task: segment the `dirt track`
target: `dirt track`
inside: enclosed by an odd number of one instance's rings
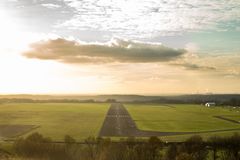
[[[31,125],[0,125],[0,137],[2,137],[6,138],[18,136],[28,132],[36,128],[37,128],[37,126]]]
[[[188,134],[192,134],[207,133],[216,132],[229,131],[240,130],[240,128],[236,129],[215,130],[210,131],[194,132],[167,132],[149,131],[139,130],[128,112],[122,104],[118,103],[112,103],[110,107],[107,114],[102,127],[99,133],[100,138],[101,137],[108,137],[106,136],[113,137],[113,136],[120,137],[126,137],[133,136],[140,137],[159,136],[181,135]]]
[[[213,116],[216,118],[227,121],[234,123],[240,124],[240,122],[235,120],[230,119],[223,116]]]

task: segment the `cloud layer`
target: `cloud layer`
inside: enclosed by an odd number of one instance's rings
[[[175,60],[181,58],[187,51],[183,49],[175,49],[166,47],[159,43],[147,43],[136,41],[132,41],[124,39],[115,38],[110,41],[106,43],[85,43],[63,39],[59,38],[54,40],[42,41],[32,44],[30,50],[23,53],[26,57],[30,58],[34,58],[48,60],[56,60],[67,63],[108,63],[112,62],[131,63],[141,63],[162,62],[166,62]]]
[[[174,35],[189,31],[197,31],[207,29],[217,29],[217,24],[221,22],[234,21],[240,18],[239,10],[240,6],[240,1],[232,0],[206,0],[202,1],[198,0],[192,1],[194,0],[128,0],[124,1],[114,0],[108,1],[110,0],[64,0],[65,4],[74,10],[74,14],[72,18],[57,25],[60,27],[66,27],[78,30],[92,30],[109,31],[113,33],[114,35],[130,37],[149,37],[160,35],[162,36],[167,35]]]
[[[236,0],[159,0],[126,0],[122,1],[116,0],[41,0],[12,0],[10,1],[4,1],[0,2],[0,6],[1,10],[7,9],[14,14],[19,20],[24,22],[28,28],[36,28],[38,32],[39,30],[48,31],[52,30],[56,31],[63,36],[70,33],[75,36],[79,35],[89,37],[90,40],[86,39],[88,41],[96,40],[101,35],[101,39],[102,41],[114,36],[124,37],[132,39],[139,39],[143,40],[167,36],[177,36],[195,32],[210,31],[226,31],[229,29],[239,31],[238,25],[240,17],[240,1]],[[93,39],[89,34],[93,33]]]

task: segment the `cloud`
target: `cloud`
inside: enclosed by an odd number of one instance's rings
[[[137,41],[133,41],[124,39],[114,38],[110,41],[106,43],[85,43],[77,41],[69,40],[58,38],[58,39],[43,41],[38,42],[31,45],[31,49],[23,53],[26,57],[31,58],[35,58],[45,60],[55,60],[67,63],[109,63],[113,62],[130,63],[141,63],[162,62],[166,62],[178,59],[182,57],[187,51],[183,49],[175,49],[166,47],[159,43],[146,43]]]
[[[200,65],[191,63],[175,63],[171,65],[180,66],[186,69],[187,70],[192,70],[207,71],[214,71],[217,69],[215,67],[207,66]]]
[[[40,5],[42,6],[50,9],[54,9],[62,7],[61,6],[56,4],[46,3],[42,4]]]
[[[10,2],[18,2],[18,0],[7,0]]]
[[[59,23],[56,27],[67,27],[71,29],[82,30],[96,30],[112,32],[114,35],[135,38],[143,38],[155,36],[176,35],[190,31],[196,31],[208,29],[216,29],[218,23],[229,21],[237,21],[240,17],[239,11],[240,5],[240,1],[228,0],[218,1],[220,0],[203,0],[205,1],[179,0],[127,0],[123,1],[115,0],[107,1],[109,0],[64,0],[65,4],[74,10],[74,15],[69,19],[64,22]]]

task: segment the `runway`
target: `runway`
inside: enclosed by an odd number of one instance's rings
[[[99,133],[99,137],[132,137],[130,136],[139,137],[162,136],[179,135],[191,134],[210,133],[216,132],[231,131],[240,130],[240,128],[219,130],[215,130],[198,132],[169,132],[151,131],[139,130],[136,125],[134,121],[124,106],[120,103],[112,103],[110,107],[105,118],[103,125]]]

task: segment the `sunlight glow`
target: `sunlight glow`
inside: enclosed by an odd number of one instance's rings
[[[167,1],[151,0],[128,0],[124,1],[114,0],[80,0],[69,0],[45,2],[45,1],[11,0],[0,2],[0,94],[14,94],[18,93],[41,94],[55,93],[60,94],[74,93],[91,94],[97,93],[104,94],[144,94],[179,93],[197,93],[214,92],[219,93],[223,92],[240,93],[240,69],[239,65],[240,58],[239,53],[240,33],[238,21],[240,17],[239,10],[240,3],[236,1],[227,1],[223,3],[218,0],[195,1],[187,0],[171,0]]]

